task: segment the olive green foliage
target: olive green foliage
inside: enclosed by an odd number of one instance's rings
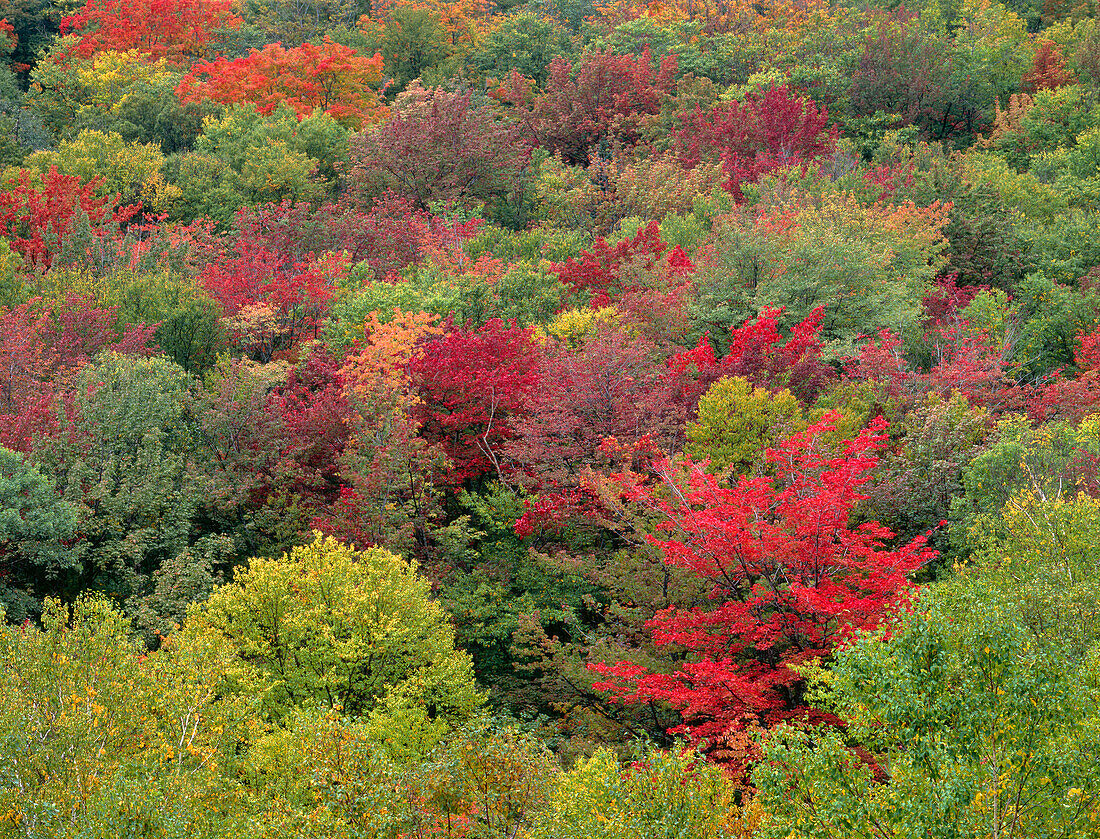
[[[983,574],[999,593],[1011,597],[1019,619],[1034,635],[1061,646],[1060,654],[1076,661],[1097,653],[1100,630],[1095,619],[1100,603],[1100,550],[1096,538],[1100,524],[1100,501],[1081,492],[1047,496],[1040,488],[1032,487],[1015,493],[1005,506],[999,532],[989,534],[985,543],[977,546]]]
[[[480,41],[477,50],[466,61],[479,75],[503,80],[513,68],[542,86],[546,79],[548,66],[555,57],[572,55],[573,51],[567,31],[552,18],[523,9],[500,18],[494,28]]]
[[[19,165],[28,152],[45,145],[48,141],[48,136],[37,114],[25,107],[26,98],[14,74],[6,67],[0,65],[0,167]]]
[[[694,326],[718,339],[765,307],[784,307],[786,324],[800,323],[818,306],[825,308],[822,332],[828,354],[838,357],[853,354],[854,338],[886,328],[904,337],[914,337],[920,314],[920,302],[944,262],[945,240],[940,230],[945,209],[935,206],[921,211],[909,206],[862,205],[851,195],[826,190],[822,195],[801,194],[798,202],[787,196],[779,202],[726,218],[716,233],[714,257],[696,273],[697,299],[692,303]]]
[[[261,653],[235,645],[209,622],[211,611],[194,610],[187,627],[153,652],[131,634],[129,620],[103,599],[78,599],[71,609],[51,599],[43,612],[42,628],[0,624],[0,836],[82,838],[123,836],[176,837],[305,836],[387,839],[413,835],[514,836],[527,829],[546,808],[555,773],[550,754],[538,740],[468,714],[480,703],[465,657],[450,646],[451,631],[412,568],[381,550],[358,552],[327,539],[297,553],[300,559],[316,547],[311,574],[287,560],[280,599],[265,605],[282,608],[280,629],[301,629],[281,651],[302,667],[350,660],[351,634],[334,632],[339,621],[358,620],[358,673],[385,671],[396,680],[371,714],[355,717],[320,700],[284,706],[277,723],[270,716],[275,679],[244,676],[262,668]],[[414,713],[406,701],[429,702],[425,688],[438,681],[438,711],[456,726],[454,731]],[[212,607],[225,610],[240,581],[214,595]],[[253,583],[272,569],[259,561],[241,578]],[[328,610],[304,608],[310,594],[328,599]],[[311,686],[321,692],[324,674],[314,671]],[[358,586],[343,585],[358,571]],[[448,823],[456,832],[432,833]]]
[[[1035,157],[1065,147],[1071,147],[1079,135],[1097,125],[1100,115],[1090,91],[1083,85],[1070,85],[1051,90],[1041,90],[1036,93],[1030,106],[1021,118],[1019,128],[998,135],[991,146],[1008,162],[1019,169],[1027,168]]]
[[[648,750],[625,770],[610,750],[602,749],[558,777],[548,813],[532,833],[532,839],[672,839],[677,836],[697,839],[731,839],[752,834],[741,829],[735,786],[721,767],[706,764],[701,756],[684,747],[668,751]]]
[[[138,272],[125,270],[116,272],[105,281],[108,290],[104,304],[116,306],[120,322],[131,324],[143,323],[158,324],[153,338],[164,353],[188,372],[199,373],[213,364],[225,340],[219,324],[220,308],[191,277],[169,270]]]
[[[188,257],[185,249],[173,250],[170,243],[158,242],[132,266],[107,259],[100,266],[101,270],[85,270],[69,267],[56,268],[35,278],[34,291],[55,306],[63,306],[66,300],[74,296],[98,307],[115,310],[116,330],[121,335],[128,326],[156,325],[152,343],[188,372],[199,373],[213,364],[227,341],[219,321],[223,311],[198,283],[187,266]],[[119,250],[124,256],[137,237],[127,237],[119,243]],[[4,245],[0,239],[0,261]]]
[[[1014,301],[1014,318],[1019,325],[1010,362],[1018,378],[1025,381],[1035,381],[1057,369],[1070,369],[1074,367],[1078,335],[1092,331],[1097,326],[1100,309],[1100,294],[1095,290],[1079,290],[1070,286],[1051,281],[1041,274],[1030,274],[1017,285]]]
[[[469,512],[471,529],[476,536],[470,545],[471,559],[454,565],[441,584],[440,598],[453,619],[460,645],[471,653],[480,681],[489,687],[492,702],[518,714],[529,712],[533,704],[546,702],[547,697],[532,689],[531,681],[516,673],[516,663],[525,656],[514,644],[515,633],[529,620],[537,620],[540,626],[574,626],[585,603],[598,594],[598,588],[584,581],[578,573],[541,562],[514,530],[515,521],[523,512],[523,499],[513,491],[496,483],[479,493],[463,491],[458,498],[464,510]]]
[[[217,697],[208,676],[211,651],[202,649],[145,654],[145,645],[129,635],[129,621],[104,600],[80,599],[70,608],[50,600],[43,614],[42,627],[0,625],[0,836],[65,838],[118,836],[199,837],[229,837],[243,828],[243,814],[230,794],[232,783],[218,777],[244,733],[241,723],[249,714],[249,700]]]
[[[437,11],[431,8],[409,4],[400,4],[391,9],[381,40],[381,52],[385,61],[386,73],[394,80],[389,92],[395,94],[400,92],[412,81],[418,78],[448,57],[451,52],[450,39]]]
[[[86,589],[105,591],[126,602],[132,613],[139,611],[154,585],[153,573],[168,560],[186,553],[204,539],[193,525],[208,485],[196,463],[199,438],[194,415],[195,380],[167,357],[136,358],[107,353],[82,370],[76,379],[75,399],[78,421],[66,420],[59,438],[38,440],[33,454],[43,472],[54,481],[63,498],[79,510],[77,529],[82,538],[55,573],[48,590],[74,593]],[[193,592],[180,592],[177,597],[186,601]],[[152,630],[163,628],[155,621],[147,626]],[[213,583],[208,576],[205,589]]]
[[[263,695],[265,711],[272,720],[282,719],[296,707],[336,710],[386,731],[395,748],[419,752],[434,745],[450,728],[466,719],[484,701],[475,684],[469,656],[453,649],[454,634],[440,606],[430,598],[430,583],[418,574],[415,566],[378,547],[361,552],[322,536],[276,559],[256,558],[191,614],[184,632],[184,645],[192,638],[210,637],[227,648],[235,662],[223,675],[227,690]]]
[[[157,144],[165,154],[188,149],[202,130],[204,116],[209,115],[209,106],[182,105],[174,92],[182,73],[168,67],[164,61],[150,62],[138,52],[105,51],[86,59],[60,57],[68,45],[62,41],[34,67],[31,75],[34,83],[28,97],[33,112],[57,138],[71,138],[84,129],[118,133],[127,141]]]
[[[1095,835],[1100,818],[1100,628],[1094,619],[1100,608],[1100,549],[1095,538],[1100,522],[1100,502],[1084,494],[1046,492],[1051,482],[1034,479],[1023,489],[1010,489],[996,528],[975,528],[971,535],[979,562],[927,593],[891,627],[862,637],[838,652],[834,666],[817,674],[817,699],[849,721],[847,736],[868,749],[887,775],[884,783],[873,781],[871,768],[851,751],[837,732],[784,730],[765,741],[764,760],[753,775],[770,818],[767,836],[922,836],[1083,837]],[[1040,437],[1015,463],[1026,474],[1035,475],[1036,451],[1053,443]],[[978,460],[1003,460],[1004,453],[990,452]],[[1001,448],[1021,445],[1009,440]]]
[[[358,33],[354,26],[359,16],[371,12],[372,4],[363,0],[311,0],[307,2],[295,2],[291,0],[251,0],[240,7],[245,24],[233,40],[242,46],[235,52],[244,53],[250,45],[258,49],[269,43],[279,42],[289,47],[307,41],[319,42],[326,33],[338,43],[354,46],[362,54],[372,55],[374,50],[359,49],[360,45],[335,36],[336,32]],[[225,54],[232,54],[228,48]]]
[[[1036,428],[1022,415],[1008,415],[1000,420],[987,450],[977,455],[961,472],[963,491],[951,501],[952,542],[977,551],[987,550],[1004,530],[1003,512],[1013,497],[1025,490],[1046,498],[1058,498],[1065,494],[1075,495],[1083,477],[1074,465],[1100,455],[1100,421],[1093,416],[1076,426],[1065,423],[1052,423]]]
[[[45,173],[55,166],[62,174],[75,175],[85,182],[97,181],[97,194],[104,196],[117,196],[121,204],[127,205],[141,203],[144,208],[152,212],[166,212],[179,194],[178,188],[165,182],[160,170],[166,158],[156,143],[127,142],[119,133],[83,130],[70,140],[63,140],[56,150],[41,151],[28,155],[23,165]]]
[[[285,727],[258,741],[250,757],[253,818],[259,836],[275,838],[290,836],[323,836],[329,839],[400,839],[412,836],[465,837],[524,836],[529,825],[543,812],[555,774],[552,757],[537,739],[479,719],[416,761],[389,757],[362,723],[330,714],[321,716],[295,713]]]
[[[23,260],[21,256],[12,250],[6,239],[0,237],[0,305],[11,306],[24,302],[30,297],[29,290],[22,274]]]
[[[531,229],[515,231],[487,223],[473,237],[464,243],[464,249],[474,262],[484,254],[488,254],[507,263],[521,262],[538,263],[541,258],[554,262],[563,262],[591,246],[592,236],[586,231],[567,231],[551,229]]]
[[[514,319],[519,327],[542,324],[553,318],[565,293],[565,287],[550,270],[549,262],[542,260],[536,262],[514,261],[498,276],[482,276],[473,263],[467,263],[470,273],[456,276],[440,270],[432,264],[409,269],[404,282],[363,281],[372,274],[366,262],[356,266],[344,282],[345,296],[334,306],[326,331],[326,342],[334,348],[345,348],[362,335],[363,326],[373,312],[385,323],[396,309],[412,312],[429,312],[443,318],[453,316],[455,322],[478,328],[495,317],[507,322]]]
[[[717,474],[747,474],[759,460],[764,450],[771,447],[779,440],[805,428],[806,423],[798,400],[786,389],[774,393],[765,388],[754,387],[747,379],[726,377],[713,384],[699,400],[698,420],[687,426],[685,452],[696,460],[709,459],[709,470]]]
[[[965,544],[948,544],[947,532],[938,525],[950,516],[952,500],[963,493],[962,473],[979,453],[993,423],[985,410],[971,407],[964,397],[956,391],[948,400],[933,394],[907,415],[900,424],[901,437],[895,450],[884,454],[868,492],[869,498],[865,505],[866,517],[883,523],[904,542],[929,533],[932,545],[942,552],[940,561],[947,564],[956,551],[965,551]]]

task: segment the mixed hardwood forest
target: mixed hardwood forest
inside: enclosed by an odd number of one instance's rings
[[[1100,833],[1100,32],[1094,0],[881,0],[84,0],[0,0],[0,604],[0,837],[52,838],[614,839],[1094,837]]]

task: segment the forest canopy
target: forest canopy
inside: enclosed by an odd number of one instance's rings
[[[0,0],[0,837],[336,837],[382,839],[1095,837],[1100,819],[1100,27],[1096,4],[990,0],[697,2],[693,0],[269,0]]]

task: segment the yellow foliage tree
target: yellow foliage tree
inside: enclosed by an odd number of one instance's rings
[[[63,140],[56,150],[46,150],[35,152],[26,159],[24,166],[47,173],[53,165],[63,174],[76,175],[86,182],[96,180],[99,195],[118,195],[122,205],[139,203],[153,212],[167,212],[173,201],[182,194],[179,188],[166,182],[160,171],[166,157],[155,143],[126,142],[118,133],[83,129],[72,140]]]

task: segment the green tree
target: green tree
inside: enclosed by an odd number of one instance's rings
[[[752,816],[742,821],[743,815],[736,802],[738,792],[734,783],[721,767],[706,764],[700,755],[686,748],[667,751],[649,749],[625,769],[608,749],[601,749],[558,777],[548,810],[531,834],[534,839],[672,839],[677,836],[698,839],[733,839],[754,834],[747,828]]]
[[[524,76],[535,80],[539,87],[546,82],[548,65],[558,56],[571,56],[574,51],[567,31],[551,17],[537,14],[527,9],[523,9],[496,19],[494,28],[480,40],[477,51],[469,56],[468,63],[478,74],[503,80],[513,68]]]
[[[763,758],[753,776],[769,819],[763,836],[788,839],[816,837],[1001,837],[1008,839],[1043,836],[1094,837],[1100,814],[1100,721],[1096,712],[1100,691],[1100,656],[1095,646],[1085,658],[1063,649],[1056,633],[1037,634],[1018,616],[1011,592],[968,579],[952,591],[930,596],[891,628],[865,637],[839,652],[834,668],[824,676],[832,706],[850,721],[846,735],[870,750],[883,774],[876,782],[871,766],[848,748],[838,731],[782,729],[765,742]]]
[[[180,367],[164,357],[139,358],[108,353],[83,369],[74,380],[73,417],[64,419],[59,435],[38,439],[33,452],[43,470],[60,489],[63,498],[79,510],[71,567],[44,592],[73,594],[88,589],[107,591],[126,604],[131,614],[146,614],[146,598],[154,593],[156,572],[171,560],[177,563],[194,546],[205,555],[209,546],[198,545],[205,538],[196,526],[210,484],[198,457],[199,438],[195,416],[195,380]],[[187,590],[167,613],[150,615],[142,624],[151,631],[164,631],[169,627],[160,620],[179,615],[194,590]],[[204,589],[211,589],[214,577],[207,574]]]
[[[390,11],[381,40],[381,52],[384,58],[387,74],[393,78],[392,92],[399,93],[413,80],[419,78],[428,70],[448,57],[451,52],[451,44],[438,12],[430,8],[410,3],[403,3],[396,6]]]
[[[20,454],[0,447],[0,567],[4,568],[0,581],[0,604],[10,620],[21,622],[38,610],[37,583],[71,567],[73,560],[61,542],[73,534],[76,523],[76,509],[60,498],[52,481],[32,464],[26,463]]]
[[[212,649],[147,653],[145,644],[131,636],[129,620],[103,599],[80,599],[70,607],[48,600],[41,627],[0,625],[0,836],[63,839],[97,836],[156,836],[168,839],[228,837],[243,829],[241,804],[221,772],[245,734],[243,724],[252,716],[249,698],[217,697],[207,673],[213,667]]]
[[[83,130],[70,140],[63,140],[56,150],[38,151],[28,156],[24,163],[27,168],[36,169],[44,174],[54,167],[63,174],[79,176],[83,182],[97,181],[97,194],[104,196],[118,195],[121,204],[141,203],[145,209],[155,212],[165,212],[179,193],[179,188],[166,184],[160,170],[166,160],[159,147],[152,143],[126,142],[119,133]]]
[[[52,52],[42,58],[32,72],[33,87],[27,96],[32,111],[56,137],[71,138],[84,129],[118,133],[127,141],[157,144],[165,154],[188,149],[202,130],[203,117],[213,112],[209,106],[181,103],[174,92],[182,73],[170,68],[164,60],[150,61],[137,51],[102,51],[88,58],[61,56],[68,44],[61,40]]]
[[[195,141],[194,152],[170,156],[165,166],[166,177],[181,190],[182,194],[175,204],[174,215],[187,220],[205,215],[228,227],[236,210],[248,204],[285,199],[319,201],[331,194],[336,182],[336,162],[347,157],[347,131],[328,115],[319,111],[299,121],[292,108],[282,103],[267,115],[258,113],[249,102],[231,107],[224,118],[207,120],[202,135]]]
[[[1054,498],[1089,487],[1089,465],[1100,456],[1100,421],[1097,417],[1088,418],[1078,426],[1062,422],[1054,422],[1035,428],[1023,415],[1007,415],[1000,420],[987,449],[979,453],[961,470],[962,491],[951,500],[951,517],[952,541],[971,550],[986,550],[1005,530],[1003,512],[1014,496],[1026,490],[1043,497]]]
[[[800,199],[762,197],[761,205],[724,220],[716,235],[714,260],[694,275],[698,293],[693,312],[697,330],[710,329],[712,336],[720,336],[764,307],[785,307],[785,321],[791,325],[805,319],[818,306],[824,307],[822,337],[827,340],[827,352],[837,357],[853,354],[854,337],[886,328],[906,337],[916,332],[921,312],[920,300],[945,262],[943,252],[947,244],[941,231],[950,208],[935,202],[931,206],[862,204],[853,195],[822,184],[823,194],[801,193]],[[776,191],[781,197],[791,189],[785,186]]]
[[[947,535],[938,525],[949,516],[953,499],[963,493],[962,472],[979,452],[993,425],[985,409],[971,407],[964,396],[956,392],[948,399],[933,393],[899,422],[903,434],[895,450],[883,455],[869,490],[865,509],[867,518],[881,522],[903,542],[931,532],[930,543],[949,558],[963,545],[947,545]]]
[[[984,837],[1095,836],[1100,818],[1100,644],[1100,551],[1095,536],[1100,526],[1100,501],[1085,495],[1049,495],[1037,484],[1011,494],[998,528],[978,538],[976,567],[935,588],[887,629],[864,636],[838,653],[834,667],[818,674],[818,698],[850,722],[845,736],[869,750],[881,771],[876,781],[870,765],[844,746],[844,738],[835,731],[783,731],[765,743],[764,758],[754,774],[769,821],[768,837]]]

